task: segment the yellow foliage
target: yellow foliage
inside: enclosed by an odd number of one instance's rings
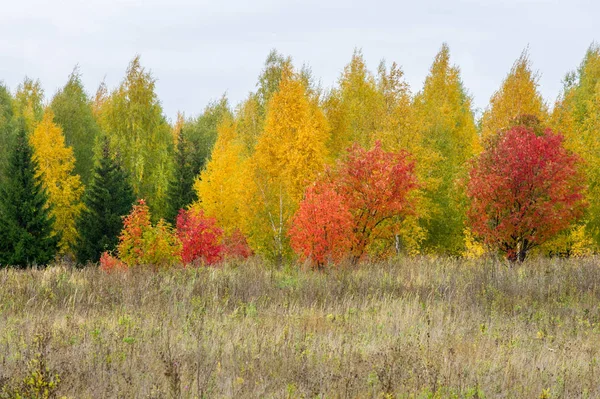
[[[329,138],[329,129],[326,119],[316,103],[310,99],[302,80],[287,66],[283,71],[278,91],[272,96],[268,106],[264,132],[257,141],[254,153],[248,162],[245,175],[248,179],[242,213],[248,227],[249,242],[255,251],[281,259],[288,248],[286,233],[289,221],[296,209],[306,187],[323,169],[328,156],[326,145]]]
[[[449,46],[444,45],[436,56],[422,90],[414,97],[414,111],[419,130],[417,138],[420,142],[420,148],[415,150],[417,161],[417,173],[422,186],[423,200],[421,206],[421,216],[422,226],[428,231],[428,236],[424,243],[428,251],[456,254],[460,254],[464,249],[464,239],[463,235],[466,208],[464,192],[459,182],[466,177],[469,161],[481,148],[474,121],[471,100],[462,84],[459,68],[450,64]]]
[[[252,95],[237,108],[237,118],[236,129],[240,139],[244,146],[244,154],[249,157],[254,151],[257,141],[263,130],[264,124],[264,118],[261,117],[260,107],[260,103],[255,95]]]
[[[589,206],[585,222],[585,233],[591,237],[592,243],[584,239],[585,245],[590,244],[590,248],[597,249],[600,245],[600,103],[600,46],[592,45],[589,49],[578,71],[567,75],[564,91],[555,105],[552,116],[552,127],[564,135],[566,148],[579,155],[583,160],[580,166],[587,178],[587,199]],[[565,251],[564,247],[558,246],[554,251]],[[565,242],[574,243],[575,238],[571,237]],[[574,247],[573,251],[583,251]]]
[[[185,123],[185,118],[183,113],[179,112],[178,111],[176,121],[172,128],[171,133],[173,138],[173,142],[175,146],[178,144],[179,138],[183,127]]]
[[[595,248],[593,239],[587,230],[585,225],[574,225],[573,227],[559,235],[549,242],[545,244],[543,250],[549,254],[576,257],[581,257],[591,255],[594,251]]]
[[[243,155],[244,151],[243,145],[237,136],[236,124],[229,119],[225,119],[218,125],[218,136],[210,160],[194,184],[194,188],[199,199],[193,206],[203,209],[206,215],[217,219],[219,226],[223,228],[228,235],[238,228],[242,229],[242,218],[240,214],[240,207],[243,202],[243,194],[247,187],[245,179],[246,169],[246,160]]]
[[[75,228],[75,221],[84,207],[81,199],[84,189],[79,176],[73,173],[75,161],[72,148],[66,146],[64,136],[61,128],[53,123],[53,111],[47,110],[44,114],[43,118],[30,137],[31,144],[34,150],[34,158],[39,165],[38,174],[42,180],[49,196],[49,202],[52,206],[51,213],[55,216],[54,231],[62,236],[59,246],[61,254],[68,253],[77,236],[77,232]]]
[[[464,231],[465,243],[465,249],[462,255],[464,258],[471,259],[478,259],[484,256],[487,252],[485,247],[481,242],[476,241],[470,229],[466,228]]]
[[[42,118],[43,112],[43,104],[44,92],[39,81],[40,80],[33,80],[26,77],[23,82],[18,87],[15,96],[14,107],[15,105],[15,116],[24,118],[26,123],[27,130],[29,133],[33,131],[38,123]]]
[[[318,105],[310,101],[306,94],[306,90],[303,84],[293,73],[290,69],[284,69],[279,89],[272,97],[268,107],[264,133],[259,137],[254,158],[257,167],[265,171],[270,178],[279,179],[290,196],[296,201],[300,200],[308,183],[312,182],[323,167],[328,155],[326,143],[329,138],[329,128],[326,120]]]
[[[374,133],[381,130],[382,118],[384,110],[384,99],[378,87],[374,76],[368,71],[361,51],[355,51],[351,61],[345,68],[339,82],[339,88],[334,89],[329,95],[324,104],[331,130],[331,138],[328,146],[335,157],[341,156],[351,144],[356,142],[365,148],[372,147]]]
[[[493,94],[490,100],[490,104],[488,108],[484,113],[482,117],[482,136],[484,140],[501,130],[510,127],[513,120],[521,115],[532,115],[537,117],[540,121],[541,125],[545,127],[549,119],[547,106],[538,90],[538,77],[537,73],[532,72],[530,62],[527,51],[524,51],[519,58],[514,64],[510,72],[503,82],[501,88]]]

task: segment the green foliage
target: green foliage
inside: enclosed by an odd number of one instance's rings
[[[588,50],[578,70],[569,74],[565,80],[565,86],[561,95],[555,106],[552,117],[554,127],[565,135],[565,146],[582,157],[584,161],[582,168],[587,177],[589,210],[584,218],[586,234],[593,239],[595,249],[600,248],[600,108],[600,45],[592,44]]]
[[[185,122],[182,128],[182,135],[193,175],[196,177],[205,166],[211,153],[217,138],[218,134],[217,130],[220,123],[225,119],[233,118],[227,98],[224,95],[219,101],[213,102],[208,105],[200,116],[194,119]]]
[[[14,135],[13,118],[14,114],[13,107],[13,99],[7,87],[0,83],[0,148],[5,149],[11,148],[14,144]],[[0,153],[0,180],[1,182],[8,164],[9,152],[3,149]]]
[[[197,198],[195,191],[193,188],[197,172],[195,172],[194,164],[197,163],[191,157],[188,143],[185,137],[184,130],[181,129],[178,136],[177,149],[175,156],[174,171],[173,177],[169,185],[169,195],[167,204],[168,208],[165,216],[169,222],[174,223],[177,217],[179,210],[184,208],[194,202]]]
[[[16,142],[11,154],[10,161],[6,175],[7,177],[0,188],[0,265],[4,266],[11,265],[23,267],[34,264],[44,265],[51,261],[56,253],[59,237],[53,234],[53,227],[54,219],[51,215],[51,210],[48,204],[48,196],[40,179],[36,177],[37,163],[32,159],[33,151],[28,142],[24,119],[20,118],[17,129]]]
[[[55,233],[61,237],[59,244],[59,255],[70,254],[77,235],[75,227],[75,222],[83,207],[81,200],[84,190],[79,176],[73,173],[75,160],[72,148],[66,146],[62,129],[53,122],[53,113],[49,108],[44,114],[43,118],[37,125],[34,131],[30,134],[29,139],[34,151],[33,157],[38,166],[37,176],[41,179],[48,194],[49,201],[52,207],[51,212],[55,219],[54,228]]]
[[[197,196],[193,187],[197,177],[207,164],[218,135],[218,126],[225,119],[229,120],[232,116],[226,97],[222,97],[218,102],[211,103],[198,118],[184,122],[177,132],[176,141],[176,148],[173,177],[169,185],[169,195],[165,217],[169,222],[174,223],[180,209],[185,208],[197,200]]]
[[[43,101],[44,99],[44,93],[39,80],[33,80],[27,77],[17,88],[14,99],[14,104],[15,116],[24,118],[27,132],[29,133],[33,131],[37,123],[42,119],[44,111]]]
[[[99,261],[102,251],[112,251],[117,247],[119,234],[123,227],[123,217],[129,213],[135,200],[129,177],[122,167],[119,160],[111,152],[108,137],[103,139],[103,148],[101,157],[97,163],[89,185],[84,196],[85,209],[81,213],[76,225],[79,235],[76,247],[76,253],[77,261],[82,264]]]
[[[291,56],[285,57],[276,50],[274,49],[270,51],[265,62],[264,67],[258,80],[256,96],[259,104],[260,114],[263,119],[266,118],[267,107],[272,97],[279,89],[283,71],[287,68],[291,68],[292,64]]]
[[[50,338],[47,334],[37,334],[34,339],[34,352],[33,357],[27,362],[27,373],[20,381],[11,383],[5,386],[0,386],[0,399],[49,399],[58,398],[57,392],[61,381],[59,374],[49,368],[47,355]]]
[[[420,221],[428,234],[423,246],[427,251],[457,255],[464,251],[464,229],[466,217],[466,200],[463,189],[458,185],[459,180],[467,175],[467,161],[479,150],[479,145],[470,98],[461,81],[459,68],[450,64],[450,55],[448,46],[444,44],[435,59],[422,91],[415,96],[414,105],[422,137],[422,144],[426,155],[417,160],[423,163],[425,174],[420,176],[423,181],[428,215]]]
[[[76,67],[69,77],[68,81],[64,87],[53,97],[50,107],[54,113],[54,122],[61,126],[65,137],[66,145],[72,147],[74,152],[76,162],[74,172],[80,176],[83,184],[87,186],[93,174],[94,162],[94,147],[96,139],[100,133],[100,129],[92,113],[91,103],[81,81],[81,74]]]
[[[171,226],[161,218],[156,225],[152,225],[150,211],[144,200],[139,200],[138,204],[133,206],[131,213],[124,218],[123,225],[123,229],[119,238],[118,253],[120,260],[130,267],[141,266],[149,266],[154,268],[171,266],[180,261],[181,244],[172,230]]]
[[[344,151],[353,143],[357,143],[366,149],[372,145],[372,138],[383,122],[383,98],[379,90],[374,75],[367,68],[361,51],[355,51],[351,61],[345,68],[339,82],[339,88],[334,89],[329,95],[325,103],[325,107],[332,130],[330,146],[332,152],[337,156],[343,155]]]
[[[99,109],[97,117],[102,128],[109,136],[112,144],[118,149],[122,157],[124,169],[129,173],[134,191],[137,196],[147,199],[156,217],[161,218],[166,211],[167,193],[172,174],[173,142],[169,126],[164,117],[162,108],[155,91],[155,78],[141,66],[139,55],[130,62],[125,78],[120,85],[109,97],[101,97],[96,100]]]

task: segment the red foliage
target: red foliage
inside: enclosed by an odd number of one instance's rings
[[[303,260],[310,260],[320,267],[329,262],[337,262],[347,256],[352,244],[353,219],[345,203],[345,199],[337,193],[331,184],[319,183],[310,186],[306,192],[305,197],[293,219],[289,233],[291,240],[291,245],[295,252],[299,254]]]
[[[409,194],[418,186],[413,163],[409,159],[410,155],[406,151],[395,152],[385,152],[378,141],[371,150],[366,150],[356,144],[349,148],[347,158],[339,162],[336,168],[328,173],[326,180],[308,188],[305,198],[292,222],[291,235],[293,249],[305,258],[310,258],[321,266],[327,259],[336,260],[349,255],[355,264],[365,253],[368,246],[377,235],[377,230],[386,220],[409,214],[412,210]]]
[[[145,241],[144,237],[152,228],[150,220],[150,215],[149,208],[142,198],[133,207],[129,215],[125,216],[123,220],[123,228],[119,238],[120,242],[118,248],[119,256],[126,264],[131,265],[138,263],[144,257]]]
[[[179,243],[172,231],[171,226],[166,223],[162,219],[154,226],[151,225],[149,208],[142,198],[133,208],[130,214],[124,218],[124,226],[119,239],[118,251],[120,260],[131,267],[136,266],[167,267],[174,265],[180,261],[179,251],[180,253]]]
[[[206,264],[212,265],[222,260],[224,247],[220,242],[223,235],[223,230],[217,226],[216,220],[205,216],[202,210],[196,210],[192,209],[187,211],[182,209],[179,213],[176,223],[177,229],[177,235],[182,245],[181,257],[184,264],[189,264],[199,260]]]
[[[584,208],[582,178],[577,171],[576,165],[580,158],[567,152],[562,145],[564,138],[548,129],[538,137],[532,129],[522,126],[518,126],[499,134],[475,162],[471,171],[467,190],[471,205],[468,216],[474,233],[483,238],[486,243],[505,252],[511,261],[523,260],[530,249],[541,244],[563,229],[567,228],[574,219],[581,215]]]
[[[128,269],[126,264],[110,254],[110,253],[106,251],[101,254],[100,260],[100,270],[109,273],[116,271],[123,271]]]
[[[243,259],[250,257],[253,253],[247,242],[246,238],[240,230],[235,230],[232,234],[223,238],[223,254],[224,258]]]
[[[371,243],[377,228],[385,221],[394,217],[408,214],[412,212],[412,204],[409,198],[409,193],[418,187],[414,164],[410,159],[410,155],[407,151],[393,152],[385,152],[378,141],[375,145],[371,150],[366,150],[356,144],[349,148],[347,159],[338,165],[337,171],[333,176],[337,192],[342,196],[354,219],[352,256],[353,262],[357,261],[365,254],[367,246]]]

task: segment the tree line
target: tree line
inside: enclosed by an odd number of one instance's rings
[[[578,69],[566,75],[562,91],[552,108],[540,95],[538,77],[526,52],[520,55],[478,120],[457,66],[451,63],[449,46],[443,45],[434,59],[422,88],[413,94],[398,64],[381,62],[375,72],[368,69],[361,52],[356,50],[334,87],[326,90],[318,83],[308,67],[297,68],[290,59],[273,50],[267,58],[254,91],[233,108],[225,96],[207,106],[197,118],[179,114],[174,122],[167,120],[155,91],[155,79],[136,56],[131,62],[121,83],[111,90],[103,82],[93,96],[86,93],[77,67],[64,86],[46,104],[41,82],[27,78],[13,92],[0,84],[0,265],[45,264],[60,256],[74,258],[80,265],[101,260],[113,266],[141,263],[213,263],[229,256],[245,256],[255,253],[278,262],[299,258],[319,267],[333,263],[383,258],[399,254],[433,254],[474,257],[499,250],[512,260],[523,260],[532,250],[544,255],[579,256],[597,252],[600,241],[600,47],[592,43]]]

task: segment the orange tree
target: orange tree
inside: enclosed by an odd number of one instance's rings
[[[581,215],[584,208],[582,177],[577,170],[578,157],[568,152],[563,146],[563,137],[548,129],[538,134],[532,129],[524,126],[515,126],[509,130],[500,133],[488,141],[486,148],[474,162],[467,187],[467,194],[471,202],[468,214],[472,229],[486,244],[505,253],[510,261],[524,261],[528,251],[541,244],[570,225],[572,221]]]
[[[310,258],[320,267],[326,259],[337,260],[347,256],[355,264],[366,254],[368,247],[378,236],[386,222],[399,219],[412,212],[413,208],[410,193],[418,186],[413,163],[407,151],[385,152],[377,141],[373,149],[367,150],[356,144],[349,148],[345,160],[339,161],[334,169],[328,171],[323,179],[314,186],[309,188],[293,220],[290,236],[292,246],[302,257]]]

